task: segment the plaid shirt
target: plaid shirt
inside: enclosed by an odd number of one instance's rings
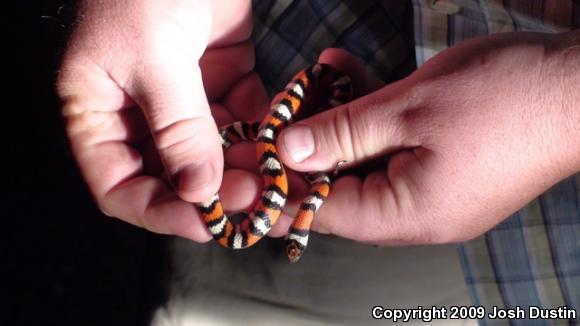
[[[389,1],[329,0],[292,1],[254,0],[254,40],[256,48],[256,68],[269,92],[282,88],[295,72],[316,60],[321,51],[328,47],[345,48],[362,60],[382,80],[389,82],[403,78],[438,52],[469,38],[487,34],[510,31],[534,31],[555,33],[580,27],[580,0],[465,0],[461,1],[437,0]],[[483,236],[458,246],[466,280],[474,306],[508,308],[536,306],[546,308],[569,307],[580,313],[580,173],[561,182]],[[520,325],[575,324],[578,320],[512,320],[509,324]],[[503,321],[480,320],[481,324],[508,323]]]

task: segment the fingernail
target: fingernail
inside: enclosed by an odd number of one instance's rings
[[[312,132],[310,128],[306,126],[295,126],[288,128],[284,134],[283,143],[287,151],[295,163],[299,163],[303,161],[309,157],[313,154],[315,149],[315,145],[313,136]]]
[[[180,172],[178,178],[178,186],[179,190],[188,191],[192,191],[200,189],[210,183],[214,176],[214,172],[212,166],[206,161],[201,161],[189,165],[183,168]]]

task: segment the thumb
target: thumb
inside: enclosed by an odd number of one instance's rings
[[[346,161],[348,165],[359,163],[397,150],[404,147],[412,147],[418,145],[419,141],[413,141],[410,134],[404,129],[404,111],[410,104],[410,97],[396,95],[404,93],[403,82],[398,82],[385,87],[371,94],[294,124],[282,131],[277,142],[280,157],[284,163],[294,170],[303,171],[317,171],[334,169],[339,161]]]
[[[172,58],[161,62],[149,62],[135,75],[128,88],[134,94],[130,94],[141,107],[147,119],[159,155],[174,188],[183,200],[197,202],[207,199],[218,190],[221,183],[223,167],[223,156],[217,127],[212,117],[203,85],[200,68],[193,60],[178,60]]]

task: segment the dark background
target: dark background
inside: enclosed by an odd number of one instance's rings
[[[149,233],[101,214],[94,204],[78,172],[67,145],[57,97],[54,92],[54,83],[60,52],[73,11],[72,1],[64,2],[45,0],[16,1],[3,7],[2,23],[4,32],[2,51],[6,57],[3,61],[3,103],[1,111],[0,156],[2,164],[0,195],[0,215],[3,226],[1,267],[3,284],[1,290],[4,312],[0,312],[0,325],[145,325],[150,318],[153,309],[164,301],[167,264],[165,245],[167,238]]]

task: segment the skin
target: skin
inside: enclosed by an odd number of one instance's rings
[[[577,32],[559,35],[505,34],[476,39],[442,52],[407,78],[384,87],[367,75],[362,65],[346,52],[334,49],[326,50],[318,61],[333,64],[353,77],[360,99],[293,125],[281,133],[278,146],[282,160],[294,171],[333,170],[337,162],[345,159],[351,167],[389,153],[390,163],[362,180],[348,175],[337,180],[331,194],[315,219],[314,230],[361,241],[385,244],[436,243],[462,241],[482,234],[551,186],[580,169],[580,107],[580,97],[573,87],[580,82],[580,36]],[[57,88],[63,103],[63,112],[72,150],[97,204],[105,214],[159,233],[174,234],[203,243],[211,238],[193,204],[219,190],[226,210],[248,209],[259,196],[261,183],[256,173],[252,144],[238,144],[226,153],[225,162],[231,169],[222,174],[225,165],[216,127],[238,120],[251,121],[261,118],[268,110],[268,98],[254,70],[253,48],[249,40],[251,29],[251,1],[230,1],[152,0],[91,0],[81,4],[79,19],[64,55]],[[290,199],[300,199],[307,186],[295,173],[290,173]],[[290,221],[286,215],[270,233],[275,236],[284,234]],[[299,163],[292,158],[292,150],[300,152]],[[295,211],[295,205],[288,205],[289,216]]]
[[[341,107],[301,122],[283,131],[278,143],[283,161],[294,170],[330,169],[339,160],[343,159],[354,165],[385,154],[391,154],[389,165],[361,180],[354,177],[344,177],[336,182],[329,200],[322,208],[316,222],[316,229],[360,241],[384,244],[417,244],[459,242],[481,235],[556,183],[580,170],[580,93],[574,88],[580,80],[580,34],[576,32],[558,35],[523,33],[499,34],[472,40],[442,52],[406,78]],[[299,163],[292,159],[291,149],[298,149]],[[312,154],[304,159],[309,148]],[[311,134],[311,143],[306,135]]]

